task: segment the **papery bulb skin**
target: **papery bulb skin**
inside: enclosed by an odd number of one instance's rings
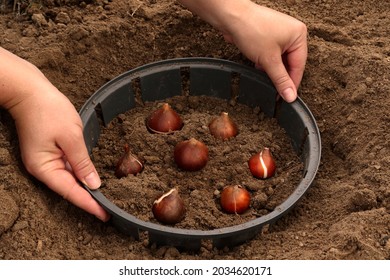
[[[175,224],[181,221],[185,217],[186,209],[184,203],[179,194],[177,189],[173,188],[168,192],[164,194],[160,197],[154,201],[152,208],[153,215],[158,221],[164,224]]]
[[[148,117],[147,122],[147,127],[150,132],[154,133],[163,134],[167,134],[172,133],[179,130],[183,127],[183,122],[179,114],[171,108],[171,107],[168,103],[164,103],[160,108],[156,110]]]
[[[261,179],[266,179],[271,177],[274,176],[276,170],[276,166],[275,161],[271,153],[269,148],[265,148],[259,153],[255,154],[249,159],[248,163],[250,171],[254,177]]]
[[[124,146],[125,152],[118,161],[116,165],[115,172],[115,176],[118,178],[126,177],[130,174],[136,175],[142,171],[144,167],[143,163],[140,158],[139,158],[131,152],[128,145],[127,144]]]
[[[236,123],[231,119],[227,112],[222,112],[221,115],[213,119],[209,124],[209,130],[210,132],[215,138],[225,140],[234,137],[238,134],[238,127]]]
[[[205,167],[209,159],[209,155],[207,146],[203,142],[199,141],[192,137],[191,139],[180,142],[175,146],[174,151],[174,159],[178,167],[183,170],[190,171],[196,171],[200,170]]]
[[[240,185],[230,185],[232,186],[227,186],[223,189],[221,193],[220,200],[221,206],[224,211],[231,214],[241,214],[245,212],[249,208],[251,199],[250,194],[247,190]]]

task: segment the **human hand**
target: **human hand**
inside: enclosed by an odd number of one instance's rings
[[[19,139],[22,158],[28,172],[44,183],[51,189],[75,205],[88,212],[94,215],[102,221],[107,221],[110,217],[97,202],[92,198],[88,192],[79,185],[78,179],[92,189],[100,187],[100,179],[90,159],[83,139],[82,124],[78,114],[74,107],[66,97],[53,89],[53,94],[42,93],[42,97],[32,97],[24,103],[19,104],[18,106],[25,106],[24,112],[15,118]]]
[[[1,58],[7,67],[0,67],[2,82],[0,89],[2,93],[0,100],[3,106],[9,110],[15,121],[19,139],[22,159],[27,171],[54,191],[75,205],[104,221],[109,220],[109,215],[90,195],[86,190],[79,185],[78,180],[84,183],[92,189],[98,188],[101,183],[97,172],[88,154],[83,137],[82,122],[76,110],[69,100],[51,84],[34,65],[0,49]]]
[[[304,23],[290,16],[256,4],[248,0],[179,0],[182,4],[208,22],[222,32],[226,41],[234,43],[243,54],[250,60],[255,63],[256,67],[266,72],[274,84],[278,92],[287,102],[291,102],[295,100],[297,96],[297,89],[302,79],[307,57],[307,29]]]
[[[224,36],[227,41],[235,44],[242,53],[255,63],[257,68],[265,71],[273,82],[278,92],[287,102],[291,102],[295,100],[297,96],[297,89],[302,79],[305,67],[307,56],[307,30],[305,25],[301,22],[287,15],[268,8],[256,5],[252,3],[253,7],[243,16],[239,22],[230,26]]]

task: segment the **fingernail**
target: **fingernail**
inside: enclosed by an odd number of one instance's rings
[[[100,187],[101,183],[101,181],[99,177],[95,172],[92,172],[84,178],[85,184],[91,189],[96,189]]]
[[[292,88],[289,88],[285,89],[282,93],[282,97],[283,97],[285,101],[290,102],[292,102],[296,99],[296,95],[293,89]]]
[[[112,216],[107,213],[101,213],[103,214],[99,214],[95,215],[95,217],[104,222],[106,222],[110,220],[111,217]]]

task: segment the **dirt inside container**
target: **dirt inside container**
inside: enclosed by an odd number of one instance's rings
[[[266,117],[259,107],[254,108],[215,97],[203,96],[176,96],[168,99],[144,103],[114,118],[107,126],[103,127],[97,144],[92,153],[93,161],[104,183],[100,190],[112,202],[130,214],[142,220],[158,223],[151,212],[154,200],[172,188],[177,188],[186,206],[186,216],[182,221],[174,226],[178,228],[208,230],[232,226],[249,221],[272,211],[292,193],[302,178],[303,174],[303,165],[292,147],[290,139],[274,118]],[[186,171],[179,168],[173,159],[174,148],[177,143],[193,138],[202,141],[209,149],[209,160],[206,166],[198,171]],[[184,125],[181,130],[168,134],[151,133],[147,128],[146,120],[153,111],[160,108],[163,103],[168,103],[182,118]],[[251,206],[244,214],[228,214],[220,207],[220,193],[224,187],[231,185],[241,185],[251,193]],[[275,175],[267,179],[257,179],[251,173],[248,166],[248,159],[265,148],[269,148],[275,160],[277,166]],[[114,174],[118,160],[124,153],[125,144],[133,153],[144,161],[144,170],[140,173],[118,179]],[[218,139],[211,135],[208,125],[212,119],[219,116],[223,112],[227,112],[229,117],[238,125],[239,133],[236,137],[225,140]]]

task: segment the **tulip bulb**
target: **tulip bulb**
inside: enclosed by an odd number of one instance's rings
[[[183,125],[183,121],[177,112],[172,109],[168,103],[164,103],[160,108],[156,110],[151,114],[147,120],[147,127],[150,131],[154,133],[165,134],[171,133],[181,129]]]
[[[196,138],[190,138],[192,139],[180,142],[175,146],[174,151],[174,159],[179,168],[188,171],[197,171],[203,168],[207,163],[209,158],[208,149],[206,145],[202,142],[195,139]]]
[[[180,222],[184,218],[186,211],[184,203],[179,194],[177,189],[173,188],[168,192],[164,194],[160,197],[154,201],[152,208],[153,216],[160,222],[166,224],[174,224]]]
[[[226,187],[222,190],[220,200],[221,206],[224,211],[228,213],[231,213],[240,214],[244,212],[249,208],[250,202],[250,195],[248,191],[246,189],[239,185],[232,185]]]
[[[274,160],[269,148],[265,148],[259,153],[255,154],[250,158],[248,162],[249,168],[251,172],[254,177],[262,179],[266,179],[273,176],[275,172],[276,168],[275,160]]]
[[[238,134],[238,128],[236,124],[229,116],[227,112],[222,112],[220,116],[213,119],[209,124],[209,129],[211,134],[216,138],[224,140],[234,137]]]
[[[138,173],[142,171],[144,166],[142,162],[138,157],[131,153],[131,152],[127,143],[124,147],[125,151],[124,155],[119,159],[116,165],[115,174],[117,178],[120,178],[125,177],[130,174],[136,175]]]

